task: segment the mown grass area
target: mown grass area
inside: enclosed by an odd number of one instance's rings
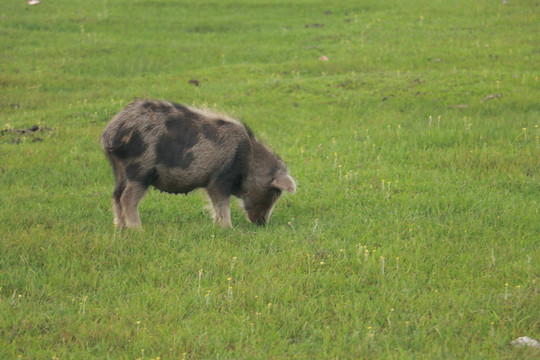
[[[540,7],[535,0],[503,1],[292,1],[44,1],[39,5],[3,1],[0,10],[0,359],[255,359],[314,358],[507,359],[540,357],[537,349],[515,349],[509,343],[521,335],[540,339],[540,298],[537,291],[540,272],[540,102]],[[115,230],[110,212],[113,175],[99,145],[99,135],[111,117],[136,97],[163,99],[220,110],[242,119],[287,162],[299,191],[280,200],[267,227],[261,228],[247,222],[237,205],[233,207],[233,230],[213,226],[201,192],[178,197],[151,191],[140,204],[143,232]],[[40,130],[20,132],[37,124]]]

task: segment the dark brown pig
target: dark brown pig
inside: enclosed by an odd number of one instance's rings
[[[231,227],[230,210],[230,195],[239,198],[248,218],[252,222],[263,225],[267,223],[274,206],[284,190],[294,194],[296,186],[283,161],[267,147],[259,142],[246,125],[230,117],[169,102],[149,100],[135,100],[114,117],[104,130],[101,137],[102,146],[112,166],[115,178],[115,187],[112,198],[115,223],[121,227],[141,227],[138,204],[150,186],[168,193],[187,193],[198,188],[205,188],[213,207],[214,221],[225,227]]]

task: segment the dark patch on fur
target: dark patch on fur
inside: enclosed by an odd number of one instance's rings
[[[191,119],[187,119],[180,116],[176,116],[170,115],[165,124],[167,128],[167,133],[161,137],[155,147],[157,158],[157,162],[168,167],[179,167],[185,169],[189,167],[194,158],[191,150],[198,140],[198,125]]]
[[[141,165],[138,163],[134,163],[126,167],[126,173],[128,180],[133,181],[137,181],[141,178],[142,169]]]
[[[227,196],[232,194],[236,196],[240,196],[242,191],[242,182],[249,169],[249,162],[248,158],[249,156],[250,146],[248,141],[243,141],[239,145],[229,166],[219,177],[217,184],[218,191],[223,195]]]
[[[215,143],[219,143],[222,137],[221,135],[220,137],[220,132],[218,126],[215,125],[210,123],[203,123],[201,127],[201,131],[204,138],[211,141]]]
[[[229,132],[234,131],[238,125],[235,123],[221,119],[217,119],[211,123],[205,123],[202,128],[203,136],[207,139],[216,143],[220,143],[229,136]],[[223,127],[231,127],[231,130],[226,129]]]
[[[179,116],[178,114],[172,114],[174,115],[169,115],[165,123],[167,130],[167,135],[173,139],[178,140],[182,142],[191,147],[196,143],[196,139],[198,127],[198,123],[194,121],[194,119],[183,116]]]
[[[163,136],[160,140],[156,146],[157,159],[157,163],[162,164],[170,168],[175,167],[179,167],[185,169],[189,167],[193,161],[194,157],[191,151],[180,143],[176,143],[166,136]]]
[[[126,167],[126,174],[129,181],[135,181],[140,183],[146,187],[150,186],[156,179],[156,173],[155,169],[146,170],[138,163],[134,163]]]
[[[141,156],[147,149],[148,145],[143,139],[140,132],[135,129],[126,129],[124,128],[117,132],[114,137],[112,145],[107,147],[108,152],[112,153],[121,159],[124,159]]]
[[[170,106],[163,102],[149,101],[147,101],[142,104],[143,108],[150,112],[159,113],[167,113],[171,110]]]
[[[187,120],[191,120],[197,122],[199,121],[201,117],[198,113],[193,111],[189,108],[186,106],[176,103],[172,102],[174,103],[171,103],[172,107],[170,112],[170,116],[171,115],[177,118],[182,118]]]

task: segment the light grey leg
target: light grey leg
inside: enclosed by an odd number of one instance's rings
[[[126,180],[127,182],[125,171],[120,162],[114,157],[110,157],[110,159],[115,177],[115,186],[112,198],[113,205],[114,221],[114,225],[120,227],[125,227],[125,218],[120,200],[124,191],[126,187]]]
[[[225,228],[229,227],[228,228],[232,227],[230,212],[230,196],[226,196],[221,194],[217,191],[212,189],[207,189],[207,192],[213,207],[213,217],[215,222]]]
[[[123,214],[121,205],[119,199],[113,198],[113,203],[114,221],[114,225],[121,228],[126,226],[125,221],[124,214]]]
[[[138,211],[138,206],[140,201],[147,191],[148,188],[137,182],[128,182],[125,189],[122,194],[120,199],[121,211],[122,213],[120,219],[124,221],[126,227],[132,228],[136,228],[141,227],[141,222]]]

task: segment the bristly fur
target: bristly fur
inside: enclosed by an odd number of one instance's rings
[[[272,151],[257,140],[253,132],[246,124],[226,115],[165,101],[137,99],[126,107],[110,121],[101,136],[102,146],[113,168],[116,182],[113,198],[113,206],[119,226],[140,227],[138,204],[150,185],[161,191],[172,193],[187,193],[198,188],[205,188],[213,205],[215,221],[224,226],[231,226],[229,203],[231,194],[243,200],[249,220],[261,224],[266,223],[275,204],[283,189],[294,193],[296,186],[283,161]]]

